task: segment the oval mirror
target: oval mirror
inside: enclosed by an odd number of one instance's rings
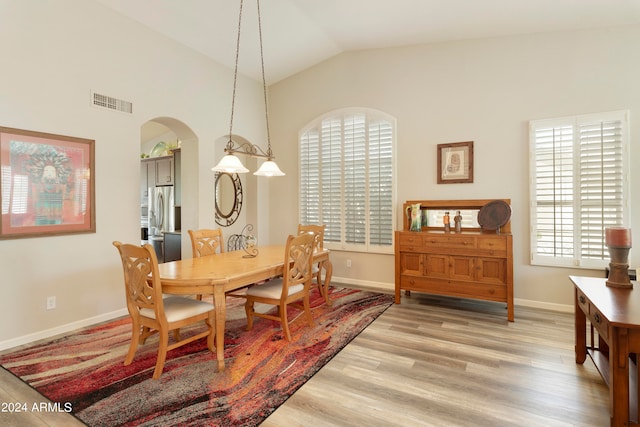
[[[225,226],[231,226],[238,218],[241,210],[243,199],[242,186],[240,178],[238,174],[231,174],[217,171],[215,181],[215,221],[218,225]]]

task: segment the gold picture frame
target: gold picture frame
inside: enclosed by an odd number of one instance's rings
[[[464,183],[473,183],[473,141],[450,143],[437,145],[437,184]]]
[[[2,204],[2,211],[0,217],[0,239],[12,239],[96,232],[95,217],[95,140],[10,128],[0,127],[0,164],[2,168],[0,179],[0,197]]]

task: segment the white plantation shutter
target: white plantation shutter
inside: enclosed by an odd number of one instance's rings
[[[300,224],[326,224],[324,243],[330,248],[382,252],[392,252],[394,214],[393,173],[393,153],[394,121],[380,113],[367,110],[350,110],[338,111],[314,121],[300,136]]]
[[[535,198],[535,210],[536,240],[537,246],[536,254],[553,257],[573,258],[574,237],[573,163],[573,126],[554,126],[535,129]]]
[[[609,256],[603,237],[605,228],[624,225],[624,189],[622,129],[622,122],[618,120],[595,123],[579,123],[580,154],[580,167],[579,184],[581,213],[580,220],[580,231],[582,247],[582,257],[586,258],[603,259]]]
[[[320,170],[321,192],[320,198],[321,214],[318,222],[314,223],[306,218],[300,220],[302,224],[326,224],[324,242],[342,242],[342,199],[341,195],[342,189],[342,124],[340,119],[333,118],[322,121],[321,132],[320,149],[321,155],[319,164],[314,166]]]
[[[533,264],[598,268],[607,265],[609,255],[604,242],[604,231],[607,227],[627,225],[629,216],[628,189],[628,166],[625,154],[628,150],[628,113],[624,111],[531,122],[531,174],[532,260]]]
[[[357,245],[366,245],[366,223],[367,217],[366,206],[367,194],[366,187],[367,167],[366,163],[367,155],[366,124],[364,115],[349,115],[344,118],[344,175],[345,233],[345,239],[346,243]]]
[[[393,202],[394,198],[393,189],[393,145],[393,128],[389,122],[382,120],[370,122],[369,127],[369,206],[369,231],[370,245],[391,246],[393,233]]]
[[[300,187],[306,189],[305,193],[300,192],[300,210],[301,216],[307,218],[311,224],[318,224],[320,217],[320,176],[319,171],[316,166],[319,164],[319,132],[315,131],[309,131],[302,137],[305,139],[300,141]]]

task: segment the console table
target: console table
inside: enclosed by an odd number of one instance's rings
[[[575,288],[575,347],[576,363],[581,364],[586,360],[586,355],[590,357],[609,388],[610,404],[610,426],[638,426],[638,386],[637,356],[640,352],[640,286],[636,281],[633,289],[607,287],[605,278],[569,276]],[[587,342],[587,318],[590,324],[589,342]]]

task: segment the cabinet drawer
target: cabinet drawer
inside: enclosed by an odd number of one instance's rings
[[[501,302],[506,301],[507,294],[505,285],[489,284],[482,284],[474,282],[449,280],[445,279],[429,278],[404,275],[400,277],[400,288],[410,290],[436,294],[470,298]]]
[[[450,236],[442,235],[443,236],[434,235],[429,236],[425,236],[423,240],[424,246],[434,248],[465,248],[472,249],[476,247],[476,238],[469,236],[458,236],[454,235]]]
[[[422,246],[423,242],[421,234],[416,232],[414,233],[400,233],[397,244],[398,244],[401,250],[418,251]]]
[[[588,316],[589,314],[590,309],[590,305],[589,301],[584,294],[580,291],[576,289],[577,295],[577,301],[579,306],[584,313]]]
[[[491,250],[501,251],[505,251],[507,247],[506,239],[502,238],[488,238],[484,237],[478,239],[477,245],[478,249]]]
[[[609,342],[609,327],[610,325],[607,319],[592,305],[589,306],[590,311],[588,317],[591,324],[595,327],[599,334],[605,341]]]

